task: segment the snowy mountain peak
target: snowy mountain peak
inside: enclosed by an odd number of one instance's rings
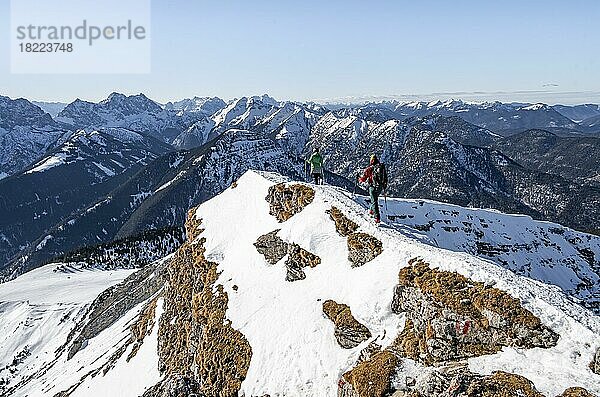
[[[456,384],[485,393],[509,389],[515,383],[532,396],[558,396],[570,387],[581,387],[593,394],[600,393],[600,378],[589,367],[600,344],[600,318],[573,301],[581,281],[597,292],[598,280],[587,260],[600,252],[600,239],[555,225],[522,217],[419,200],[388,199],[384,224],[376,227],[368,215],[365,198],[331,186],[316,186],[290,180],[277,174],[247,171],[219,195],[190,211],[186,223],[187,240],[176,253],[134,272],[94,272],[54,263],[0,286],[1,328],[16,331],[25,320],[30,326],[16,338],[8,331],[0,344],[0,390],[14,396],[52,394],[68,389],[72,396],[106,393],[147,397],[188,393],[258,396],[269,395],[335,396],[341,395],[382,397],[398,391],[432,397]],[[246,131],[231,131],[223,136],[236,142],[244,142]],[[94,299],[102,282],[111,287]],[[37,289],[34,300],[27,295],[33,284]],[[214,152],[202,159],[220,161]]]
[[[261,102],[268,105],[274,106],[276,107],[280,105],[280,102],[275,99],[267,94],[264,94],[260,96],[255,96],[251,97],[251,99],[260,101]]]
[[[105,110],[112,110],[120,112],[126,115],[142,111],[160,112],[162,109],[157,103],[151,100],[141,93],[136,95],[126,96],[124,94],[113,92],[108,97],[108,98],[98,103],[99,107]]]
[[[217,97],[201,97],[195,96],[194,98],[181,100],[176,102],[168,102],[165,106],[165,110],[173,110],[179,112],[179,114],[183,114],[187,112],[193,112],[191,113],[200,112],[207,116],[210,116],[226,106],[226,103],[221,99]]]
[[[530,111],[549,110],[550,108],[549,106],[543,103],[538,103],[534,104],[526,106],[520,108],[520,110]]]
[[[100,102],[123,101],[126,97],[124,94],[116,92],[113,92],[104,100]]]

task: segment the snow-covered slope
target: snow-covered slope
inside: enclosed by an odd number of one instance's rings
[[[229,129],[248,129],[259,132],[268,132],[261,124],[267,123],[274,118],[283,122],[282,114],[287,114],[292,103],[285,103],[281,104],[267,95],[260,96],[244,97],[230,101],[227,105],[219,106],[210,106],[210,110],[215,109],[213,113],[204,112],[204,116],[200,117],[183,132],[176,137],[172,142],[175,147],[181,149],[189,149],[201,146]],[[186,103],[186,108],[194,109],[193,103]],[[201,98],[195,98],[193,102],[202,102]]]
[[[215,134],[211,135],[212,131],[215,126],[215,122],[209,117],[203,117],[191,125],[188,129],[177,136],[172,142],[173,146],[179,149],[190,149],[201,146],[208,142]]]
[[[67,336],[81,318],[92,301],[103,291],[109,287],[120,282],[134,270],[101,271],[69,267],[58,270],[59,264],[49,264],[26,274],[17,279],[1,285],[0,296],[0,395],[15,395],[6,393],[22,381],[29,379],[36,373],[55,359],[55,351],[65,343]],[[38,383],[37,388],[27,392],[31,396],[54,395],[58,390],[53,393]],[[76,366],[69,362],[64,368],[73,381],[76,380]],[[22,391],[16,395],[25,395]],[[95,352],[99,354],[106,352]]]
[[[216,113],[211,117],[215,124],[215,133],[219,134],[230,128],[243,129],[250,129],[260,122],[264,117],[277,110],[278,102],[264,94],[261,98],[257,96],[245,97],[231,101],[227,106]]]
[[[300,156],[303,152],[310,135],[312,129],[321,115],[321,113],[316,113],[302,106],[295,105],[292,109],[284,107],[274,114],[263,123],[265,130],[275,135],[275,138],[284,149],[293,155]]]
[[[580,386],[595,394],[600,393],[600,378],[588,366],[600,344],[600,318],[577,304],[557,287],[538,280],[556,282],[571,295],[570,282],[560,284],[573,276],[568,260],[577,261],[576,246],[598,253],[598,239],[551,224],[537,223],[526,218],[423,201],[389,200],[387,213],[396,219],[377,228],[367,216],[364,199],[334,187],[296,184],[278,175],[249,171],[222,193],[191,212],[187,222],[188,241],[173,257],[140,278],[144,283],[164,276],[167,286],[160,297],[155,294],[137,304],[129,304],[100,329],[81,326],[46,367],[43,360],[33,361],[23,374],[19,368],[10,376],[13,396],[53,394],[68,389],[75,395],[99,395],[117,391],[119,396],[157,396],[164,392],[196,393],[220,387],[247,396],[335,396],[348,379],[343,374],[355,367],[365,348],[389,350],[401,332],[408,314],[393,310],[401,269],[408,268],[410,259],[417,257],[442,271],[454,271],[485,286],[485,291],[505,290],[559,337],[557,342],[534,348],[505,345],[493,354],[476,355],[466,360],[470,373],[487,375],[500,370],[524,376],[545,396],[559,396],[567,387]],[[368,330],[368,335],[344,348],[339,343],[340,331],[324,312],[324,304],[330,300],[348,305],[352,318]],[[358,264],[355,249],[332,220],[334,205],[363,240],[379,241],[382,249]],[[399,356],[389,387],[390,391],[407,387],[407,378],[419,380],[422,375],[436,370],[417,360]],[[141,325],[146,337],[136,357],[125,359],[136,345],[122,343],[130,338],[127,326],[149,316],[152,320]],[[70,316],[56,329],[51,342],[45,339],[38,348],[52,353],[65,342],[72,326]],[[492,245],[509,238],[516,248],[494,257],[471,249],[477,240]],[[130,281],[114,289],[108,296],[116,302],[139,282]],[[22,320],[15,314],[0,317],[1,327],[9,329]],[[0,284],[0,297],[11,296],[16,284]],[[471,231],[445,231],[442,227],[454,228],[472,221]],[[11,360],[21,346],[4,351],[2,360]],[[30,273],[12,282],[19,283],[44,276]],[[524,246],[538,236],[540,245],[531,251]],[[53,295],[69,295],[69,288],[57,286]],[[32,331],[44,331],[46,324],[34,323]],[[361,259],[373,253],[372,247],[357,254]],[[277,237],[273,246],[266,243],[274,231]],[[19,385],[14,381],[35,374]],[[124,345],[125,354],[115,354]],[[308,260],[308,267],[296,267]],[[547,260],[555,261],[554,270]],[[435,224],[424,230],[431,220]],[[516,263],[529,263],[520,268]]]
[[[388,199],[384,211],[384,216],[393,227],[399,230],[410,230],[410,233],[422,234],[430,244],[453,251],[466,253],[492,261],[518,274],[549,284],[557,285],[568,295],[578,302],[600,314],[600,237],[575,231],[557,224],[535,220],[523,215],[508,215],[494,210],[472,209],[426,200]]]
[[[318,188],[312,204],[286,222],[280,223],[269,214],[269,205],[263,198],[272,182],[254,173],[248,173],[238,183],[237,189],[231,189],[200,207],[195,215],[202,220],[207,258],[218,262],[221,273],[217,283],[222,284],[229,297],[227,316],[233,327],[244,334],[252,347],[252,360],[241,390],[246,395],[279,394],[293,396],[335,396],[340,372],[352,366],[365,342],[355,349],[343,350],[335,343],[332,324],[322,315],[322,302],[329,299],[349,305],[353,313],[383,345],[389,344],[401,327],[403,319],[390,312],[390,304],[399,269],[405,266],[410,258],[420,257],[433,266],[458,272],[476,280],[492,283],[522,300],[525,306],[562,336],[561,343],[555,348],[544,351],[507,348],[497,355],[472,360],[471,369],[485,373],[495,369],[519,373],[531,379],[540,390],[553,396],[562,392],[566,386],[581,385],[596,393],[600,392],[600,377],[592,377],[587,365],[594,351],[585,344],[597,347],[600,343],[600,318],[572,304],[556,289],[517,275],[489,261],[467,254],[441,249],[419,241],[419,231],[402,228],[377,228],[369,222],[364,208],[351,200],[348,193],[332,188]],[[306,270],[306,279],[291,283],[285,282],[285,267],[282,261],[270,267],[253,246],[258,237],[280,228],[278,235],[285,241],[295,243],[321,258],[321,263],[314,268]],[[351,269],[347,256],[346,240],[336,233],[335,226],[326,213],[334,204],[360,225],[360,230],[373,235],[383,243],[383,254],[360,268]],[[554,360],[563,366],[547,365]]]

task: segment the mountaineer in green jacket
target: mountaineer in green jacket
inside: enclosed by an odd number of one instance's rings
[[[317,146],[311,156],[307,161],[310,165],[310,172],[315,184],[323,184],[323,175],[324,169],[323,167],[324,161],[323,157],[319,151],[319,149]]]

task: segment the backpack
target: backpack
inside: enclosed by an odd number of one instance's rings
[[[373,166],[373,183],[375,187],[382,187],[380,188],[385,189],[387,188],[388,180],[387,172],[384,164],[383,163],[379,163]]]

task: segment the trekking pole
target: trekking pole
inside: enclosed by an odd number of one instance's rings
[[[307,161],[305,159],[304,164],[305,176],[305,180],[308,182],[310,182],[309,177],[309,171],[308,169],[309,165]]]
[[[386,214],[388,213],[387,198],[387,194],[385,190],[384,191],[384,198],[385,206]]]

